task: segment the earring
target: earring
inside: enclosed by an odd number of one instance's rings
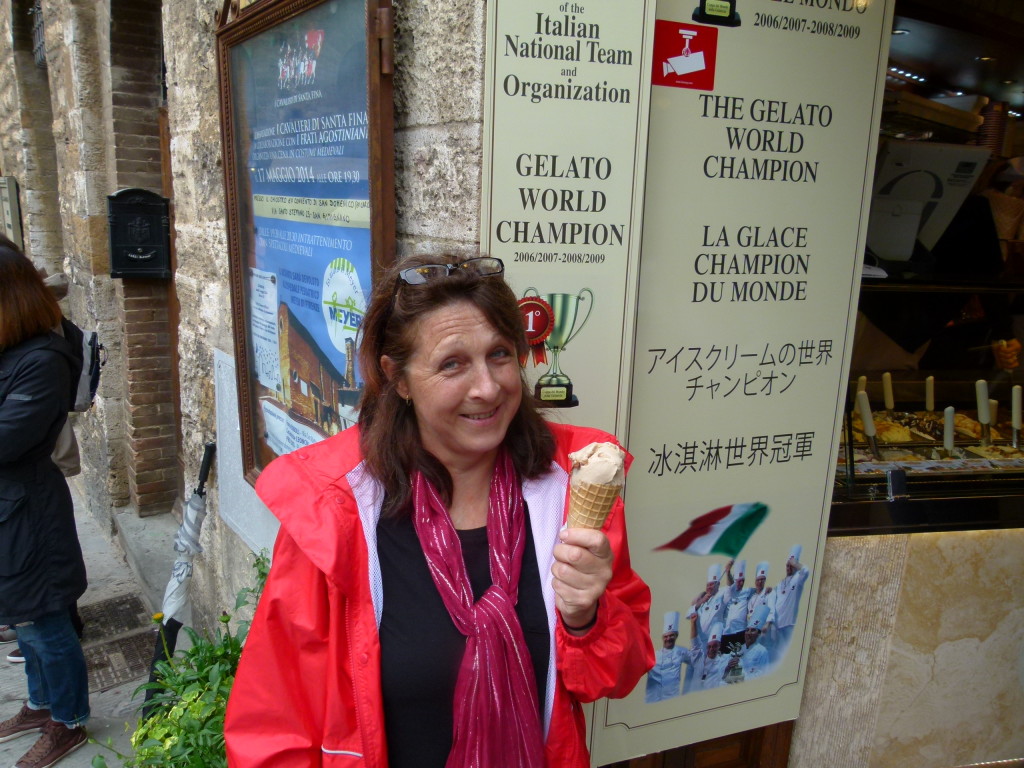
[[[412,403],[411,398],[406,398],[405,400],[407,408],[408,407],[410,407]]]

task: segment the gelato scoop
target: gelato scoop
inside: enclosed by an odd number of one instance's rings
[[[567,522],[568,527],[600,529],[623,487],[625,478],[624,465],[625,453],[619,446],[608,442],[590,444],[578,451],[568,454],[573,467],[570,477],[570,500]]]

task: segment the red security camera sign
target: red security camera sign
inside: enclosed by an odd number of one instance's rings
[[[718,33],[718,27],[688,24],[658,19],[655,24],[655,31],[652,84],[656,85],[710,91],[714,88]]]

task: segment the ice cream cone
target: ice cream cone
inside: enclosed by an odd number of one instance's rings
[[[581,482],[573,482],[570,486],[570,501],[566,527],[575,528],[601,529],[615,501],[622,489],[622,485],[611,485]]]

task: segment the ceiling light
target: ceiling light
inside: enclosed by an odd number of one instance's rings
[[[996,61],[996,57],[986,56],[980,56],[975,58],[976,61],[987,63]]]
[[[1013,79],[1005,79],[1000,82],[1005,85],[1011,85],[1017,82]]]
[[[896,28],[892,30],[892,35],[905,35],[910,34],[910,30],[903,28]]]

